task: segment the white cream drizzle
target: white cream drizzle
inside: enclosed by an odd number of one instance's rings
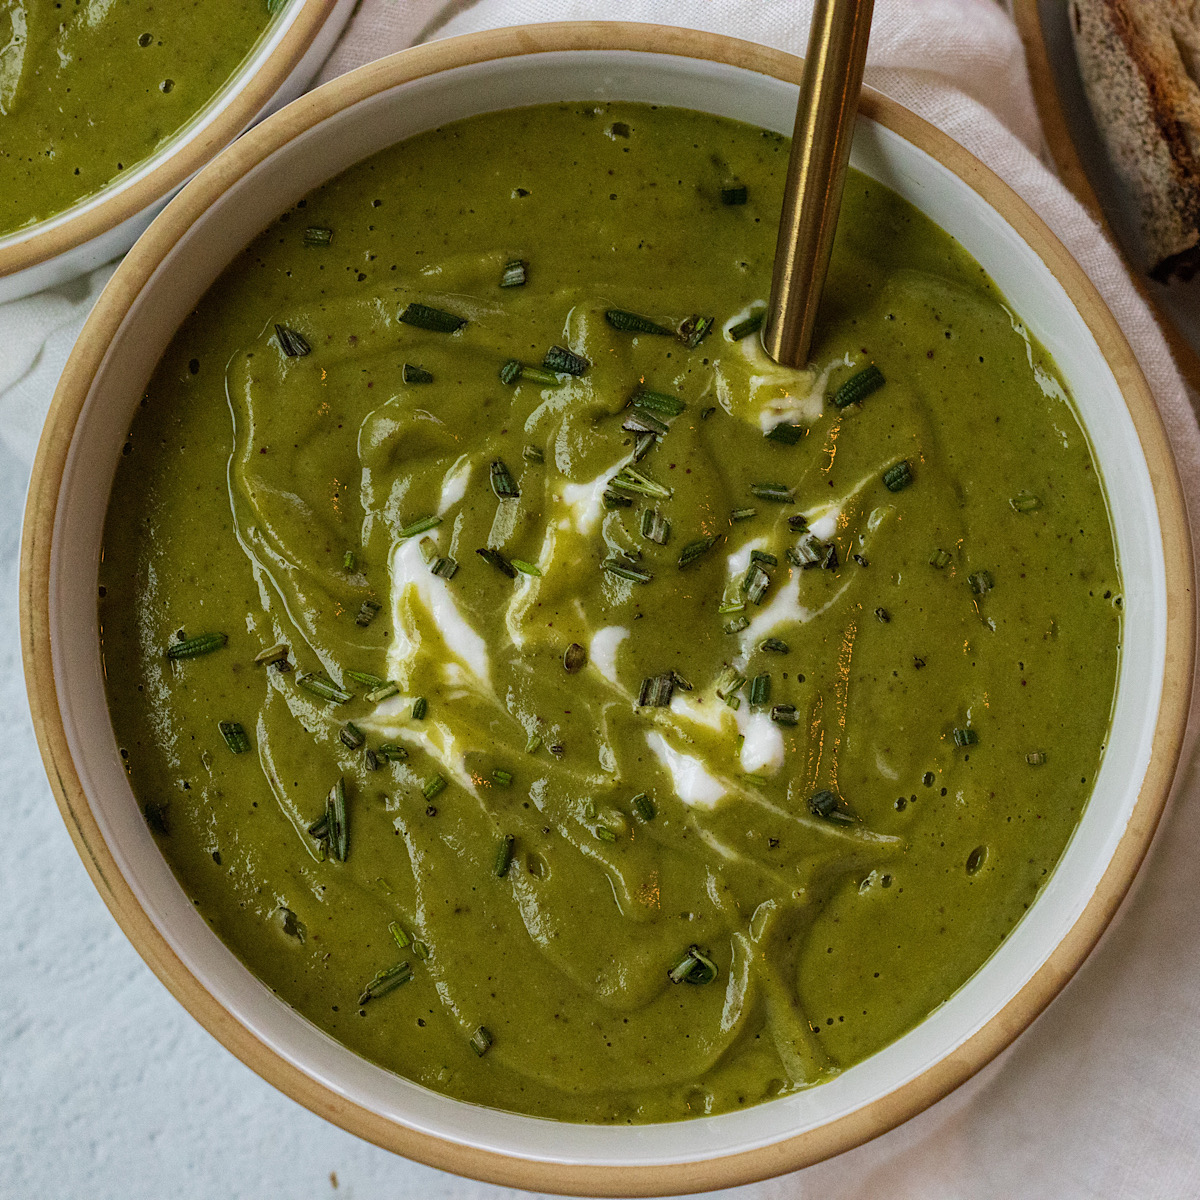
[[[671,774],[675,791],[678,797],[687,804],[703,808],[711,808],[727,794],[724,785],[710,774],[699,759],[675,749],[660,732],[653,731],[646,734],[647,744],[664,768]]]
[[[589,651],[589,661],[609,683],[617,684],[616,654],[621,643],[630,636],[630,630],[620,626],[607,626],[597,631],[591,639]]]

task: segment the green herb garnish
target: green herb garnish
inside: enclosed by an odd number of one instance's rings
[[[569,674],[576,674],[587,662],[587,652],[581,644],[573,642],[566,649],[563,656],[563,664],[565,671]]]
[[[721,204],[728,206],[738,206],[747,204],[748,194],[748,188],[743,184],[732,184],[721,188]]]
[[[395,535],[398,540],[403,540],[425,532],[441,524],[442,520],[440,516],[432,515],[419,519],[410,525],[403,528]]]
[[[298,332],[284,325],[275,324],[274,328],[279,346],[284,355],[288,357],[302,357],[311,353],[311,347],[304,337]]]
[[[656,808],[649,796],[645,793],[639,793],[633,797],[630,803],[632,808],[638,817],[644,822],[648,822],[654,819],[656,815]]]
[[[718,977],[718,968],[708,955],[697,946],[692,945],[678,962],[666,972],[672,984],[687,983],[695,985],[705,985],[713,982]]]
[[[603,560],[602,569],[619,578],[642,584],[648,583],[654,578],[651,572],[625,559],[613,556]]]
[[[730,327],[727,332],[730,339],[736,342],[757,331],[761,328],[765,318],[765,310],[752,314]]]
[[[471,1047],[480,1058],[484,1055],[494,1042],[493,1035],[485,1027],[480,1026],[470,1038],[470,1043]]]
[[[647,508],[642,510],[641,530],[642,536],[654,543],[660,545],[665,545],[669,539],[671,524],[657,509]]]
[[[696,314],[686,319],[679,327],[678,336],[688,349],[695,349],[711,332],[715,324],[715,317]]]
[[[589,360],[564,347],[554,345],[547,351],[542,364],[543,368],[550,371],[578,376],[584,374],[591,365]]]
[[[360,729],[352,722],[346,722],[339,732],[339,740],[350,749],[358,749],[365,744],[366,738]]]
[[[968,576],[968,581],[973,593],[977,595],[982,595],[991,591],[994,586],[994,580],[989,571],[983,569]]]
[[[333,239],[333,230],[325,227],[309,227],[304,230],[302,241],[305,247],[326,247],[330,245]]]
[[[655,481],[640,471],[630,466],[626,466],[606,482],[608,487],[656,498],[669,499],[673,494],[673,490]]]
[[[764,673],[755,676],[751,681],[748,697],[752,707],[765,706],[769,701],[771,686],[771,674]]]
[[[356,625],[364,628],[369,626],[381,609],[381,605],[376,602],[368,600],[364,600],[361,605],[355,620]]]
[[[1041,508],[1042,502],[1039,497],[1027,491],[1022,491],[1008,501],[1016,512],[1030,512]]]
[[[218,723],[218,728],[229,749],[235,754],[245,753],[251,750],[251,743],[242,725],[237,722],[222,721]]]
[[[696,561],[710,550],[721,540],[719,534],[692,540],[681,549],[678,559],[678,566],[683,569]]]
[[[535,465],[544,463],[545,457],[543,450],[541,448],[531,445],[524,445],[522,452],[522,456],[525,461]]]
[[[885,380],[880,370],[873,363],[843,382],[832,397],[831,402],[836,408],[841,409],[860,402],[884,385]]]
[[[502,460],[496,459],[491,462],[490,467],[491,486],[498,499],[520,498],[520,491],[511,473]]]
[[[425,697],[418,697],[414,702],[412,710],[412,719],[418,721],[423,720],[427,713],[428,707],[428,703]]]
[[[730,517],[731,523],[736,523],[753,518],[757,513],[757,509],[750,507],[745,507],[732,510]]]
[[[321,672],[307,672],[298,676],[296,681],[298,685],[313,694],[323,699],[336,703],[345,703],[353,698],[353,694],[340,687]]]
[[[494,866],[495,875],[499,878],[504,878],[507,874],[512,863],[515,840],[513,835],[507,833],[501,839],[497,849]]]
[[[434,376],[430,371],[414,364],[404,363],[402,370],[402,379],[405,384],[428,384],[434,382]]]
[[[289,645],[280,643],[261,651],[254,659],[255,664],[268,665],[278,662],[287,660],[289,653]]]
[[[498,552],[488,548],[480,548],[475,552],[488,563],[510,579],[516,579],[517,571],[510,561]]]
[[[770,719],[778,724],[789,726],[796,726],[799,722],[799,715],[795,706],[790,704],[779,704],[772,707],[770,714]]]
[[[523,260],[515,259],[507,262],[503,270],[499,285],[502,289],[526,285],[527,280],[527,265]]]
[[[783,483],[761,482],[749,485],[749,489],[757,498],[783,504],[789,504],[794,503],[794,489],[786,487]]]
[[[497,768],[492,771],[491,776],[492,781],[498,786],[507,787],[511,786],[514,777],[512,773],[503,769]]]
[[[913,480],[913,474],[910,465],[907,460],[902,460],[890,466],[883,474],[882,480],[886,488],[891,492],[899,492],[909,486]]]
[[[435,774],[427,779],[422,786],[422,792],[425,799],[430,800],[439,794],[447,786],[447,782],[443,776],[439,774]]]
[[[629,404],[645,411],[669,417],[675,417],[679,415],[685,410],[686,406],[684,402],[676,397],[669,394],[645,390],[639,390],[630,397]]]
[[[764,435],[766,439],[788,446],[797,444],[807,433],[807,427],[796,424],[790,424],[785,422],[777,425]]]
[[[452,334],[467,324],[467,319],[434,307],[415,302],[407,305],[397,317],[400,322],[429,331]]]
[[[358,998],[358,1005],[362,1006],[372,999],[377,999],[414,978],[409,962],[405,961],[381,971],[368,983]]]
[[[929,564],[938,569],[943,569],[953,561],[953,555],[949,552],[943,549],[938,549],[934,551],[929,560]]]
[[[382,684],[369,690],[364,697],[367,702],[376,704],[395,695],[399,694],[400,689],[396,683],[385,680]]]
[[[789,653],[790,649],[787,643],[776,637],[770,637],[758,644],[761,651],[785,654]]]
[[[960,748],[970,746],[978,743],[978,736],[975,730],[971,728],[956,728],[952,730],[952,736],[955,746]]]
[[[222,632],[199,635],[195,637],[177,641],[169,646],[166,652],[167,658],[172,660],[189,659],[209,654],[225,646],[228,640],[228,635]]]
[[[670,337],[674,335],[672,330],[661,325],[644,316],[626,311],[613,309],[605,311],[605,318],[609,325],[622,332],[641,334],[646,334]]]
[[[510,563],[517,571],[524,575],[534,577],[542,577],[542,571],[537,565],[522,559],[516,558],[512,558]]]
[[[662,674],[643,679],[640,688],[637,703],[639,707],[665,707],[669,706],[677,680],[674,671],[669,671]]]

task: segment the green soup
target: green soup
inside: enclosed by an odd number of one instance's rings
[[[234,73],[282,4],[263,0],[189,0],[164,6],[151,0],[0,0],[0,237],[59,213],[96,192],[156,152],[203,108]]]
[[[652,1121],[727,1110],[824,1081],[907,1032],[978,970],[1034,900],[1080,818],[1104,749],[1118,661],[1120,582],[1101,482],[1056,369],[963,248],[892,192],[856,172],[850,177],[810,371],[783,370],[765,358],[753,329],[767,293],[788,143],[779,136],[707,115],[629,105],[561,105],[473,118],[415,138],[350,169],[289,210],[236,259],[176,335],[151,381],[118,467],[105,533],[100,609],[112,721],[134,790],[184,890],[221,938],[285,1001],[357,1053],[442,1093],[512,1110],[584,1122]]]

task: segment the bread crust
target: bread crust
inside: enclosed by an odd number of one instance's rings
[[[1071,0],[1070,25],[1085,91],[1114,169],[1136,199],[1144,244],[1144,266],[1154,274],[1163,275],[1200,256],[1200,0]]]

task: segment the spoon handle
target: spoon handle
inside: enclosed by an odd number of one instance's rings
[[[806,365],[836,229],[866,57],[874,0],[816,0],[802,79],[774,263],[771,297],[762,333],[763,347],[775,361],[795,368]]]

